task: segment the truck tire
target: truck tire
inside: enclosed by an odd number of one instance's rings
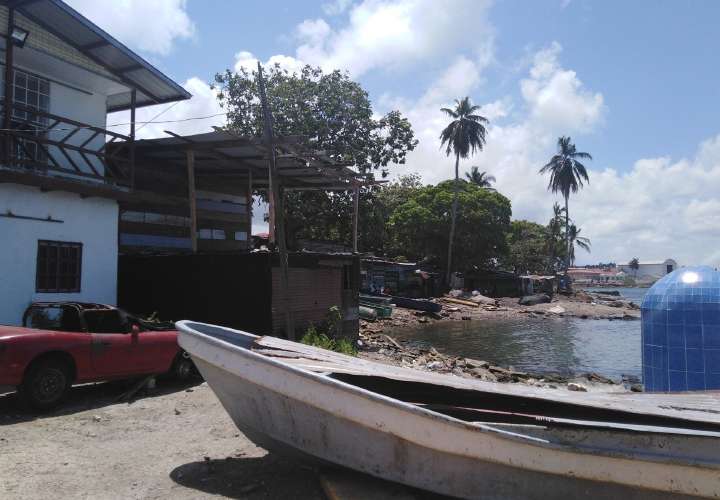
[[[72,384],[70,369],[63,361],[55,359],[46,359],[33,364],[27,372],[19,389],[20,394],[26,403],[37,410],[48,410],[60,404],[66,396]]]
[[[184,351],[180,351],[177,355],[173,363],[171,371],[172,377],[179,381],[185,382],[191,379],[197,374],[197,370],[189,354]]]

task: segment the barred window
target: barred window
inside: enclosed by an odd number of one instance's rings
[[[39,240],[38,245],[36,279],[36,292],[80,292],[81,284],[82,243],[75,243]]]
[[[48,80],[16,69],[13,72],[13,101],[15,105],[26,106],[29,110],[14,108],[12,114],[12,128],[22,130],[25,134],[38,137],[42,139],[47,137],[46,129],[49,123],[48,118],[34,113],[31,111],[49,112],[50,92],[50,84]],[[15,157],[19,160],[29,160],[41,163],[47,163],[47,155],[37,142],[24,138],[19,138],[15,143]],[[4,69],[0,74],[0,100],[4,101],[4,81],[5,75]]]

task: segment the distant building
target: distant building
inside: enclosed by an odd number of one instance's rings
[[[602,268],[594,267],[572,267],[568,269],[568,273],[574,282],[579,284],[588,283],[622,283],[626,274],[615,267]]]
[[[644,280],[656,280],[672,272],[679,267],[677,263],[674,259],[666,259],[662,261],[640,262],[637,270],[631,268],[630,264],[622,264],[617,267],[629,277]]]

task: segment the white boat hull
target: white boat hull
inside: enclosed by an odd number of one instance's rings
[[[287,447],[319,459],[348,467],[378,477],[443,494],[466,498],[535,498],[545,500],[549,498],[677,498],[687,495],[720,497],[720,470],[716,458],[718,439],[689,437],[690,447],[681,439],[678,448],[689,454],[693,448],[703,448],[695,458],[678,460],[665,457],[628,453],[639,441],[658,438],[631,435],[623,450],[587,450],[578,445],[568,446],[543,438],[541,434],[521,433],[522,426],[507,427],[512,431],[462,421],[389,398],[269,358],[245,348],[254,337],[237,331],[238,341],[230,343],[214,337],[230,339],[233,331],[192,323],[180,322],[180,345],[191,354],[198,368],[240,430],[261,446],[268,448]]]

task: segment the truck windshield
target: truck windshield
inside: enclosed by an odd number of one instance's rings
[[[82,331],[77,310],[71,307],[65,306],[46,306],[44,307],[31,307],[27,312],[23,322],[26,327],[38,329],[62,331]]]

